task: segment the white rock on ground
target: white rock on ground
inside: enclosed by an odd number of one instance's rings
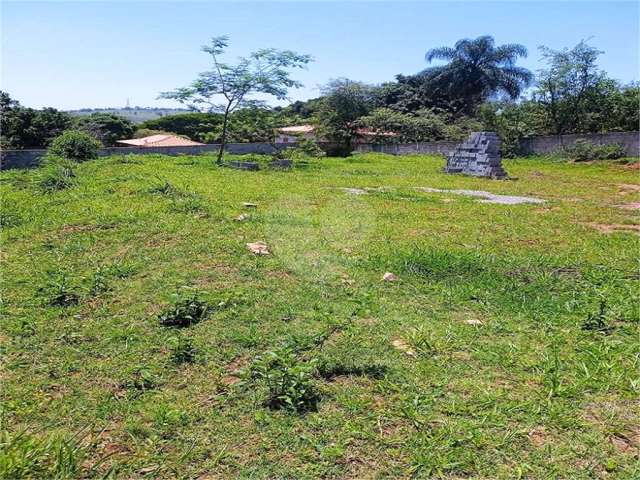
[[[481,320],[475,319],[468,319],[464,321],[467,324],[477,326],[483,325],[483,323]]]
[[[269,255],[270,253],[268,249],[268,247],[266,243],[259,241],[258,242],[248,243],[246,245],[249,250],[253,253],[257,255]]]
[[[391,282],[399,280],[399,276],[398,278],[394,273],[390,272],[386,272],[383,276],[382,279],[385,281],[387,281]]]

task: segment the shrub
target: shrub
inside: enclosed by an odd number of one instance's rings
[[[573,145],[564,149],[562,155],[570,160],[578,162],[582,161],[599,160],[609,160],[623,158],[626,154],[625,150],[620,144],[599,145],[595,145],[587,140],[583,139],[578,139]]]
[[[40,174],[38,178],[38,184],[42,190],[49,192],[61,190],[71,187],[74,183],[75,174],[73,168],[73,162],[61,157],[47,155],[41,166]]]
[[[173,295],[174,303],[158,316],[161,324],[167,327],[172,327],[181,328],[188,327],[205,319],[207,315],[210,311],[210,307],[208,303],[200,299],[197,291],[189,291],[185,290]]]
[[[99,141],[87,132],[76,130],[67,130],[53,140],[48,150],[50,154],[63,157],[72,161],[81,162],[98,157],[98,150],[101,146]]]
[[[325,152],[319,146],[315,140],[311,139],[300,139],[297,143],[295,147],[289,147],[277,153],[275,158],[286,158],[294,161],[301,160],[306,160],[310,158],[321,158],[325,156]]]
[[[197,350],[193,345],[190,339],[179,337],[172,337],[169,341],[171,351],[170,356],[171,362],[177,365],[187,363],[194,363],[196,359]]]
[[[269,392],[267,404],[271,409],[282,409],[300,412],[311,410],[315,408],[319,399],[314,383],[314,376],[317,370],[317,359],[312,359],[304,362],[298,359],[294,350],[288,346],[275,351],[270,351],[256,358],[251,367],[251,375],[253,379],[264,382]]]

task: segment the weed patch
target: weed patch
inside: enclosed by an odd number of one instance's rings
[[[319,398],[314,379],[317,369],[317,359],[300,360],[292,348],[286,347],[280,349],[266,352],[255,359],[250,370],[251,377],[254,381],[262,383],[266,386],[268,393],[266,404],[269,408],[290,410],[300,413],[316,409]]]
[[[212,307],[206,301],[202,300],[199,292],[188,289],[184,289],[173,295],[173,304],[170,306],[158,316],[160,322],[164,327],[184,328],[189,327],[200,322],[206,318],[208,314],[212,311]]]
[[[76,292],[76,287],[72,285],[67,274],[63,272],[56,272],[48,271],[45,285],[39,289],[39,293],[47,302],[50,306],[67,307],[77,305],[80,301],[80,295]]]

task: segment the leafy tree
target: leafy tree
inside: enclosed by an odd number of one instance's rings
[[[362,116],[367,115],[373,106],[373,87],[364,83],[345,79],[331,80],[322,90],[323,96],[317,115],[319,124],[319,134],[325,139],[336,146],[336,153],[343,154],[348,154],[351,150],[352,141],[357,132],[356,120]]]
[[[274,138],[276,128],[288,125],[292,125],[303,121],[303,119],[287,112],[255,107],[250,107],[237,110],[231,114],[229,121],[230,141],[239,143],[244,142],[272,142]]]
[[[477,111],[478,119],[482,124],[482,129],[495,132],[502,138],[502,153],[507,156],[516,156],[519,152],[519,140],[524,137],[546,134],[545,125],[545,114],[540,104],[532,101],[525,101],[520,103],[504,101],[498,102],[488,102],[480,106]]]
[[[300,119],[310,119],[314,118],[318,111],[322,98],[315,98],[304,101],[297,101],[285,107],[277,107],[273,110],[281,112],[288,117],[296,117]]]
[[[160,130],[186,136],[192,140],[205,143],[207,142],[207,136],[220,129],[223,122],[223,114],[211,113],[191,112],[193,113],[186,113],[163,116],[164,117],[146,121],[139,125],[138,129]]]
[[[131,138],[135,130],[134,124],[129,120],[116,114],[99,112],[84,116],[78,118],[75,123],[77,129],[86,131],[96,137],[105,146],[111,146],[116,145],[117,140],[126,139]]]
[[[357,122],[358,126],[381,133],[381,136],[374,137],[374,143],[407,142],[421,142],[445,140],[459,140],[466,136],[470,131],[478,130],[479,125],[464,117],[455,118],[451,115],[446,113],[440,113],[427,109],[422,109],[410,114],[402,113],[386,108],[380,108],[373,111],[368,115],[361,117]],[[384,132],[392,132],[397,134],[394,138],[382,134]]]
[[[518,57],[526,57],[527,51],[524,46],[517,44],[510,44],[495,46],[495,40],[490,36],[482,36],[475,39],[460,39],[453,47],[441,47],[429,50],[425,56],[427,63],[437,59],[449,61],[447,64],[426,69],[420,75],[437,95],[442,95],[460,102],[460,109],[470,114],[478,104],[497,94],[504,94],[513,99],[517,98],[525,87],[531,83],[533,76],[527,69],[515,65]]]
[[[47,146],[53,138],[60,134],[71,125],[72,121],[70,116],[53,108],[45,108],[40,110],[24,107],[17,101],[12,99],[8,93],[0,92],[1,135],[0,140],[1,148],[15,148],[19,149],[30,148],[41,148]]]
[[[545,47],[540,47],[543,59],[547,64],[547,68],[539,71],[538,76],[537,89],[534,93],[534,99],[543,105],[552,131],[557,134],[580,130],[581,119],[589,112],[589,98],[598,97],[609,87],[606,74],[597,68],[597,59],[603,52],[582,41],[572,49],[565,49],[558,51]]]
[[[609,78],[606,73],[598,68],[597,59],[603,52],[581,40],[574,48],[557,51],[541,46],[543,57],[548,67],[539,71],[537,88],[531,97],[544,109],[547,132],[555,134],[621,131],[636,131],[639,126],[639,110],[640,90],[637,84],[623,86],[617,81]]]
[[[272,142],[274,135],[274,130],[279,127],[298,123],[304,120],[287,109],[271,109],[260,107],[239,108],[229,115],[227,141],[240,143],[247,142]],[[180,135],[184,135],[193,140],[205,143],[220,143],[222,134],[223,115],[215,113],[203,113],[195,112],[185,114],[171,115],[145,122],[139,126],[139,130],[155,130],[164,133],[170,132]]]
[[[239,107],[257,103],[248,98],[252,94],[269,94],[279,99],[285,99],[289,88],[300,87],[302,84],[290,78],[290,69],[303,67],[311,61],[310,55],[302,55],[288,50],[262,49],[252,53],[247,57],[240,57],[235,65],[221,63],[220,58],[228,44],[228,37],[222,36],[212,38],[210,45],[203,46],[202,50],[211,56],[213,63],[213,70],[201,73],[198,78],[189,86],[162,93],[161,98],[174,99],[195,109],[204,108],[210,112],[223,112],[223,119],[220,148],[216,162],[221,165],[227,138],[230,114]],[[217,102],[222,96],[222,103]]]

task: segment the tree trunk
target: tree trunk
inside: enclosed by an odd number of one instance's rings
[[[227,105],[224,114],[223,127],[220,145],[216,162],[217,165],[223,165],[223,159],[224,151],[226,144],[228,120],[230,105]]]

